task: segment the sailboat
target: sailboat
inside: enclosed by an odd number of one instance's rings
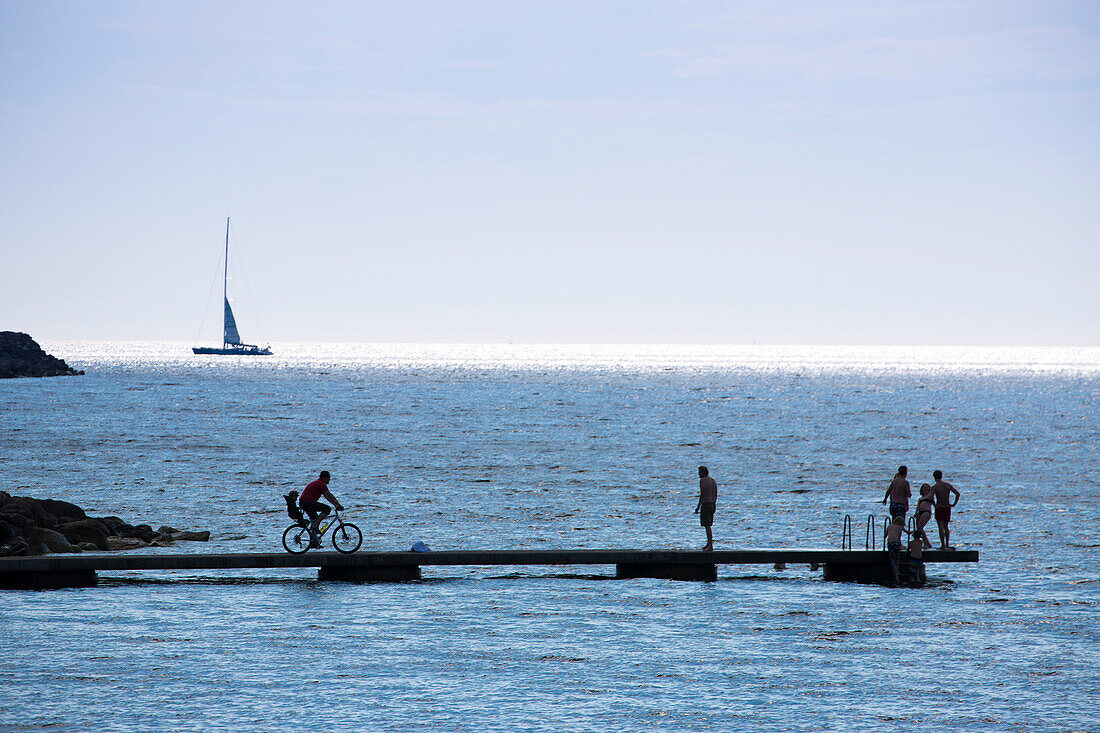
[[[213,347],[193,347],[193,354],[212,355],[272,355],[271,348],[242,343],[234,316],[227,294],[229,233],[230,220],[227,216],[225,247],[225,264],[223,278],[223,298],[224,306],[223,329],[223,343],[221,348]]]

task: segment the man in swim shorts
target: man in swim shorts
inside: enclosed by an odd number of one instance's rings
[[[902,536],[904,532],[904,519],[902,515],[897,515],[890,524],[885,528],[884,539],[887,551],[888,551],[892,574],[895,585],[899,583],[899,566],[901,558],[902,548]]]
[[[906,478],[907,472],[907,467],[902,465],[889,485],[882,501],[884,505],[890,500],[889,510],[891,517],[904,517],[908,509],[908,501],[911,494],[910,485]]]
[[[700,466],[697,471],[700,478],[699,485],[700,490],[698,503],[694,513],[700,514],[700,524],[706,529],[707,542],[703,551],[713,551],[712,525],[716,508],[717,486],[716,482],[709,474],[707,466]]]
[[[311,546],[319,546],[319,539],[317,535],[320,523],[331,511],[329,507],[318,500],[323,497],[329,501],[336,509],[342,511],[343,507],[327,488],[330,481],[330,475],[327,470],[323,470],[317,479],[307,485],[299,498],[299,507],[308,514],[310,519]]]
[[[951,509],[958,503],[960,495],[953,485],[942,480],[942,471],[936,469],[933,473],[935,483],[931,489],[936,503],[935,514],[941,542],[940,550],[947,550],[952,549],[949,542],[950,536],[949,523],[951,519]],[[952,502],[950,494],[955,494]]]

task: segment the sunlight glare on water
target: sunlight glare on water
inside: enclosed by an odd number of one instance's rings
[[[273,344],[273,357],[195,357],[187,344],[58,342],[43,346],[87,374],[80,378],[0,381],[4,438],[0,460],[9,493],[72,500],[93,515],[212,531],[211,543],[179,545],[168,552],[275,552],[287,520],[280,496],[329,468],[335,492],[364,531],[364,550],[403,550],[419,539],[435,549],[699,547],[695,467],[705,462],[718,480],[717,547],[837,547],[844,514],[854,516],[858,547],[867,515],[882,519],[882,493],[896,466],[906,462],[917,485],[938,467],[962,493],[952,530],[953,545],[981,551],[980,565],[930,566],[931,584],[920,590],[828,583],[808,568],[722,567],[716,584],[613,579],[613,568],[426,568],[421,582],[398,584],[319,583],[311,570],[103,574],[100,587],[48,592],[5,591],[0,617],[7,664],[0,673],[0,728],[7,730],[297,730],[307,725],[365,730],[858,731],[1059,731],[1100,729],[1096,551],[1100,546],[1100,499],[1095,447],[1100,443],[1100,349],[640,346]]]

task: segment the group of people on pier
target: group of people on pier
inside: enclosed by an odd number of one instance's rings
[[[911,530],[906,528],[906,518],[912,493],[907,476],[909,470],[903,464],[898,469],[887,489],[882,501],[884,505],[889,503],[889,512],[892,519],[885,529],[885,545],[889,554],[895,582],[897,582],[902,557],[904,536],[909,535],[906,559],[910,572],[920,571],[922,563],[922,550],[932,547],[924,528],[934,516],[938,525],[941,550],[949,550],[951,512],[961,496],[954,486],[943,480],[942,470],[933,471],[934,484],[925,483],[921,485]],[[319,524],[330,512],[330,508],[318,500],[325,498],[338,510],[344,508],[329,490],[330,473],[322,470],[319,477],[306,487],[298,500],[300,508],[309,516],[311,533],[316,537]],[[706,466],[698,466],[700,497],[694,512],[700,515],[700,524],[705,529],[707,540],[704,551],[714,550],[712,528],[717,498],[717,484]]]
[[[950,532],[951,510],[958,502],[960,495],[953,485],[943,480],[943,472],[937,469],[933,473],[934,484],[923,483],[920,488],[920,497],[917,502],[911,531],[905,527],[912,492],[907,478],[908,468],[901,465],[888,487],[882,501],[884,505],[888,503],[891,522],[886,526],[884,541],[889,554],[894,581],[898,582],[903,549],[903,537],[908,533],[909,539],[905,549],[907,565],[911,574],[918,573],[922,570],[922,551],[933,547],[924,528],[934,516],[938,526],[941,550],[950,550]]]
[[[905,566],[915,584],[923,581],[923,550],[933,547],[925,531],[926,526],[934,516],[938,526],[941,550],[952,550],[950,543],[951,510],[958,502],[960,495],[953,485],[944,481],[941,469],[933,471],[933,484],[923,483],[920,488],[920,497],[917,502],[911,528],[906,528],[906,520],[912,495],[907,466],[901,465],[887,488],[882,501],[884,505],[888,503],[891,522],[886,526],[884,540],[890,559],[894,582],[899,583],[899,569],[902,565],[903,549],[906,561]],[[700,523],[706,532],[707,541],[703,551],[713,550],[712,528],[717,496],[717,485],[706,466],[699,466],[699,499],[694,512],[700,515]],[[903,542],[905,535],[909,536],[908,543]]]

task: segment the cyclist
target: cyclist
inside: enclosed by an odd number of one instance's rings
[[[318,500],[323,497],[340,512],[344,508],[328,489],[330,474],[326,469],[320,472],[319,478],[309,483],[305,488],[299,498],[299,507],[309,515],[310,519],[311,547],[320,547],[318,532],[320,523],[331,511],[327,505]]]

